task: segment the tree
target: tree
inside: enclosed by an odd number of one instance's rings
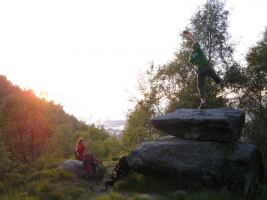
[[[246,110],[249,117],[245,130],[245,137],[251,142],[255,144],[259,147],[262,152],[265,159],[265,164],[267,161],[267,112],[267,28],[263,34],[263,38],[259,41],[257,45],[251,48],[250,49],[246,57],[247,63],[247,67],[243,71],[243,80],[240,84],[240,98],[240,107]]]
[[[1,109],[0,108],[1,126],[4,140],[12,153],[12,156],[19,160],[26,161],[31,161],[35,159],[42,151],[46,143],[48,137],[51,132],[50,131],[46,114],[41,102],[35,96],[32,91],[25,91],[20,93],[12,95],[7,96],[2,102]]]
[[[8,150],[6,146],[3,142],[2,140],[0,143],[0,177],[2,177],[2,175],[6,172],[4,171],[8,170],[10,163],[10,152],[8,152]]]
[[[229,69],[236,63],[232,57],[233,49],[232,45],[229,41],[230,37],[228,31],[228,18],[229,12],[224,8],[225,6],[223,2],[216,0],[208,0],[205,5],[194,14],[189,25],[189,29],[195,34],[211,64],[216,65],[218,72],[222,75],[226,74],[230,75],[233,73]],[[155,75],[152,79],[151,84],[156,92],[156,98],[166,106],[161,112],[169,112],[181,107],[186,108],[197,107],[200,99],[198,93],[195,67],[189,64],[188,60],[189,54],[188,49],[190,43],[183,41],[180,50],[175,54],[175,59],[168,63],[157,68]],[[226,94],[212,81],[208,80],[208,84],[206,84],[208,98],[210,107],[217,107],[226,105],[227,101]]]
[[[153,84],[153,77],[155,76],[154,72],[154,68],[153,63],[148,71],[147,71],[145,76],[139,80],[139,90],[143,99],[137,100],[135,108],[131,111],[129,111],[127,119],[126,127],[123,131],[123,142],[126,147],[130,150],[134,148],[138,144],[144,141],[151,140],[155,135],[152,129],[152,126],[150,122],[151,118],[156,115],[160,112],[161,108],[159,107],[161,103],[160,100],[161,100],[157,94],[157,88]]]
[[[214,64],[224,65],[228,65],[232,62],[232,58],[233,48],[231,43],[229,43],[230,36],[228,32],[228,19],[229,11],[225,10],[225,3],[220,0],[207,0],[206,4],[192,17],[190,26],[196,35],[199,42],[201,43],[209,61]],[[224,68],[227,66],[222,66],[220,67]]]
[[[8,81],[6,77],[2,75],[0,75],[0,100],[11,94],[12,94],[16,93],[20,91],[20,88],[19,87],[14,85],[9,81]]]
[[[199,105],[200,99],[198,93],[196,73],[195,67],[190,64],[188,60],[190,51],[186,50],[190,47],[188,42],[183,41],[180,50],[175,54],[175,58],[166,64],[155,67],[153,64],[145,75],[145,80],[139,89],[141,93],[141,98],[137,100],[134,110],[129,113],[126,127],[124,133],[124,140],[127,146],[133,146],[145,140],[153,138],[154,135],[150,125],[150,119],[155,116],[164,113],[173,111],[179,108],[195,108]],[[225,8],[224,3],[218,0],[208,0],[205,5],[201,8],[193,15],[189,25],[190,31],[194,33],[199,41],[202,45],[205,53],[212,64],[216,65],[220,74],[232,74],[232,71],[228,72],[230,67],[235,63],[232,57],[233,50],[232,45],[229,41],[230,37],[228,31],[228,18],[229,12]],[[227,101],[226,94],[213,82],[206,80],[210,82],[206,84],[207,90],[207,95],[210,107],[217,107],[226,105]]]
[[[118,137],[114,135],[111,135],[103,141],[100,145],[101,155],[102,153],[103,158],[111,159],[120,157],[120,153],[124,150],[124,148],[120,139],[116,138]]]
[[[138,105],[136,105],[135,109],[131,112],[128,115],[127,123],[125,128],[123,132],[123,140],[124,144],[129,150],[135,148],[136,145],[139,144],[144,141],[151,140],[153,137],[152,129],[150,121],[152,114],[148,107],[147,107],[143,104],[145,103],[140,101]]]
[[[74,147],[77,141],[80,137],[84,139],[86,146],[86,152],[92,154],[96,155],[101,158],[106,158],[107,155],[108,157],[106,150],[102,148],[105,140],[110,137],[109,133],[102,127],[100,128],[96,127],[94,124],[89,126],[88,127],[86,130],[77,132],[75,135],[75,143],[73,143],[73,147]]]
[[[247,62],[248,64],[244,72],[245,80],[246,80],[243,85],[243,92],[241,104],[242,107],[246,108],[250,115],[250,118],[254,120],[255,118],[259,119],[263,121],[267,119],[265,117],[266,106],[267,84],[267,29],[266,29],[262,40],[254,47],[250,48],[249,52],[246,57]]]

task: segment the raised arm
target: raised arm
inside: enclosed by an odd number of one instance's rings
[[[192,43],[192,47],[197,41],[196,37],[191,33],[188,31],[183,31],[184,38],[185,36],[186,38],[191,40],[193,44]]]

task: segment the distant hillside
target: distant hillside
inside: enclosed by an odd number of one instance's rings
[[[4,76],[0,74],[0,139],[5,142],[10,152],[19,159],[25,161],[35,160],[42,152],[47,151],[55,153],[57,152],[51,148],[56,146],[55,143],[61,143],[62,148],[57,150],[64,154],[73,151],[73,145],[68,142],[73,139],[75,132],[85,130],[89,127],[85,123],[80,121],[75,117],[66,113],[61,105],[57,105],[53,102],[37,97],[32,90],[22,90],[19,86],[15,85]]]

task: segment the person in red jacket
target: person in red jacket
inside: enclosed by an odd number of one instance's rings
[[[86,150],[86,148],[84,144],[84,140],[83,138],[79,138],[76,146],[75,152],[75,156],[77,160],[82,161],[83,161],[83,158],[85,154]]]

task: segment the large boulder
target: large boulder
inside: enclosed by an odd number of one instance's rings
[[[242,130],[243,125],[245,121],[245,115],[244,111],[228,108],[219,108],[217,109],[179,109],[172,113],[167,114],[163,116],[156,117],[151,120],[152,125],[157,129],[165,133],[179,137],[182,137],[186,139],[191,139],[208,141],[229,142],[235,142],[240,138],[240,134]]]
[[[126,157],[126,160],[130,168],[138,173],[146,175],[156,175],[162,177],[171,177],[179,181],[182,186],[192,188],[193,186],[210,187],[208,188],[227,186],[241,189],[248,193],[254,189],[258,182],[264,174],[261,154],[254,145],[238,143],[236,144],[229,144],[206,141],[187,140],[171,136],[167,136],[154,141],[143,143]]]
[[[83,163],[82,161],[74,160],[65,160],[67,161],[63,161],[65,162],[59,166],[59,168],[69,172],[71,172],[78,176],[79,177],[84,177]]]

